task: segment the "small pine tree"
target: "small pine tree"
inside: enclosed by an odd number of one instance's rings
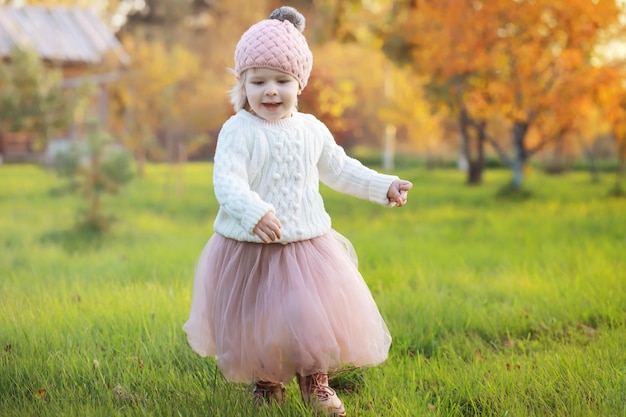
[[[112,217],[104,214],[102,204],[102,195],[107,194],[115,194],[133,178],[132,165],[132,156],[127,150],[115,142],[98,124],[93,123],[84,142],[79,142],[66,151],[58,153],[55,157],[53,166],[58,175],[68,180],[68,188],[76,192],[83,198],[85,205],[79,214],[79,226],[102,232],[107,231],[111,223]]]

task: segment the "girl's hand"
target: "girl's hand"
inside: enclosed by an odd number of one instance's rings
[[[391,204],[399,207],[405,205],[407,201],[407,197],[408,191],[412,188],[413,184],[411,182],[403,180],[395,180],[390,186],[388,190],[387,196]]]
[[[274,212],[270,211],[264,215],[254,228],[253,233],[259,237],[266,244],[280,239],[282,238],[281,231],[281,224]]]

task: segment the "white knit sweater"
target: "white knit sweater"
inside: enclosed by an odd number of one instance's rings
[[[282,226],[282,239],[276,243],[286,243],[308,239],[322,235],[331,229],[331,219],[326,211],[319,190],[320,181],[338,191],[383,205],[389,205],[387,194],[389,186],[399,177],[378,173],[345,154],[344,149],[336,144],[332,135],[323,123],[311,115],[295,112],[292,117],[269,123],[243,109],[226,121],[219,134],[215,158],[213,180],[215,194],[220,206],[214,225],[215,232],[239,241],[262,242],[252,231],[261,218],[269,211],[274,211]]]

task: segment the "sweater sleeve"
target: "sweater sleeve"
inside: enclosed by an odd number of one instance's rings
[[[323,149],[318,164],[321,181],[335,190],[382,205],[391,205],[387,197],[388,190],[392,182],[398,178],[397,176],[382,174],[365,166],[359,161],[348,156],[342,147],[337,145],[329,130],[323,125]]]
[[[248,177],[249,173],[250,152],[245,135],[240,133],[246,129],[229,129],[228,131],[220,135],[218,139],[215,156],[213,176],[214,192],[222,210],[240,224],[242,228],[251,234],[254,228],[259,221],[267,212],[276,210],[272,205],[262,200],[258,193],[251,190]]]

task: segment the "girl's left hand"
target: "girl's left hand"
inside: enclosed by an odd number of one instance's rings
[[[282,239],[281,228],[281,224],[279,220],[273,211],[268,211],[259,221],[253,230],[253,233],[259,237],[266,244],[274,241]]]
[[[391,204],[399,207],[405,205],[407,201],[407,197],[408,191],[412,188],[413,184],[411,182],[399,179],[394,181],[390,186],[388,190],[387,196]]]

